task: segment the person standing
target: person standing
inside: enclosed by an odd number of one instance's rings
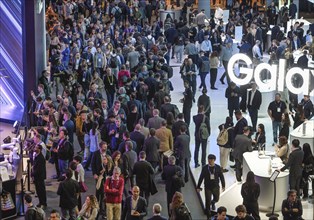
[[[122,215],[121,220],[142,220],[145,218],[143,217],[147,215],[147,205],[146,201],[143,197],[139,196],[140,192],[140,190],[138,186],[134,186],[132,189],[132,195],[126,198],[126,201],[125,201]]]
[[[131,187],[133,187],[135,183],[133,172],[134,164],[136,163],[137,159],[137,155],[135,151],[133,149],[133,143],[130,141],[126,141],[125,144],[125,151],[122,156],[123,164],[123,169],[122,173],[124,177],[125,182],[124,193],[127,196],[129,196],[129,191],[131,191]]]
[[[164,167],[162,174],[162,179],[165,180],[165,184],[166,184],[165,188],[167,195],[167,201],[168,213],[170,214],[169,210],[169,206],[172,200],[173,195],[174,195],[176,191],[181,192],[181,187],[177,186],[174,184],[173,183],[173,176],[177,174],[177,173],[182,174],[182,169],[181,167],[176,165],[176,159],[174,156],[170,156],[168,159],[168,165]]]
[[[234,111],[239,110],[240,106],[239,97],[240,99],[240,88],[233,82],[231,82],[225,92],[225,96],[227,99],[228,103],[229,117],[231,117],[232,119]]]
[[[25,215],[25,220],[44,220],[45,218],[44,212],[41,208],[33,206],[32,199],[31,195],[27,194],[25,194],[24,199],[25,205],[26,203],[27,209]],[[43,214],[41,219],[36,218],[37,216],[36,212],[41,212],[39,213]],[[1,214],[0,216],[1,218]]]
[[[243,134],[243,131],[244,127],[248,126],[248,122],[247,122],[246,118],[244,118],[241,111],[240,110],[236,110],[235,113],[234,112],[237,122],[234,128],[234,137],[239,134]]]
[[[243,198],[243,206],[244,204],[247,210],[247,213],[253,216],[255,220],[260,220],[259,211],[258,198],[260,194],[260,186],[259,184],[255,182],[255,176],[253,172],[251,171],[249,171],[246,178],[246,182],[242,185],[241,190],[241,194]]]
[[[217,78],[218,66],[219,64],[218,53],[217,51],[213,51],[213,53],[211,53],[210,60],[210,82],[211,90],[217,90],[216,86],[215,88],[215,83]]]
[[[314,115],[314,107],[309,95],[304,95],[304,97],[301,101],[301,105],[303,106],[304,116],[307,120],[310,120]]]
[[[235,138],[234,143],[233,156],[235,160],[236,178],[239,183],[243,182],[242,181],[242,174],[243,158],[243,154],[246,152],[251,152],[252,150],[252,141],[248,136],[250,132],[250,131],[249,127],[244,127],[243,132],[243,134],[237,135]]]
[[[314,169],[313,171],[314,163],[314,159],[310,144],[306,143],[304,144],[303,145],[304,156],[303,160],[304,168],[302,175],[302,179],[303,183],[302,182],[303,187],[302,192],[303,190],[303,199],[305,199],[309,197],[309,182],[311,182],[312,188],[313,190],[314,188],[314,181],[310,181],[309,176],[314,174]]]
[[[184,116],[183,113],[179,113],[176,119],[176,120],[172,126],[172,132],[174,140],[175,142],[176,137],[180,135],[180,130],[181,126],[185,126],[186,128],[186,132],[189,136],[190,135],[189,131],[188,126],[185,122],[184,120]]]
[[[146,153],[146,157],[147,161],[151,164],[154,169],[156,169],[157,166],[159,161],[159,155],[158,151],[160,147],[160,142],[158,138],[156,138],[155,133],[156,135],[156,130],[153,128],[151,128],[150,131],[150,137],[149,137],[145,140],[143,149]]]
[[[163,153],[170,150],[173,150],[173,138],[171,130],[166,127],[167,126],[167,122],[164,120],[162,123],[162,127],[156,130],[156,137],[159,139],[160,143],[159,154],[160,152],[160,165],[159,169],[163,169],[163,161],[164,157]]]
[[[192,103],[194,99],[193,90],[192,92],[191,86],[189,82],[190,81],[185,81],[184,84],[185,90],[183,94],[184,94],[184,98],[180,100],[183,104],[183,109],[182,111],[184,115],[184,120],[189,127],[190,123],[191,113]]]
[[[219,165],[215,164],[216,156],[212,154],[209,154],[207,158],[208,160],[208,164],[204,166],[203,166],[198,182],[198,183],[196,188],[198,193],[202,190],[201,185],[204,179],[205,197],[205,202],[206,214],[208,218],[210,218],[211,212],[211,210],[215,211],[216,210],[215,205],[219,200],[220,193],[220,189],[219,180],[220,180],[222,187],[222,191],[226,190],[225,189],[225,180],[222,171],[221,167]],[[212,201],[212,197],[213,195],[213,199]]]
[[[203,105],[205,110],[204,111],[206,116],[210,119],[211,107],[210,97],[207,94],[207,90],[205,87],[202,91],[202,95],[199,96],[197,103],[198,106]]]
[[[45,158],[42,153],[42,146],[40,145],[36,145],[35,150],[35,156],[33,164],[32,175],[33,179],[34,177],[34,182],[37,195],[38,195],[39,203],[36,207],[40,207],[46,210],[47,204],[46,189],[45,185],[46,173],[46,162]]]
[[[268,109],[268,114],[272,121],[273,137],[274,144],[277,143],[278,139],[278,132],[281,130],[282,126],[281,122],[282,116],[282,115],[287,109],[285,102],[281,101],[281,95],[278,93],[276,93],[275,98],[275,100],[269,104]]]
[[[58,159],[58,163],[60,174],[59,179],[57,180],[61,181],[61,177],[65,171],[68,167],[69,160],[73,158],[73,155],[69,155],[71,154],[71,148],[73,148],[73,146],[67,139],[67,130],[65,127],[61,127],[59,131],[59,139],[57,148],[54,149],[54,152],[57,153]]]
[[[109,168],[109,166],[104,167],[104,161],[106,157],[109,157],[107,147],[108,147],[106,142],[100,142],[99,145],[99,149],[93,153],[91,164],[93,177],[95,181],[96,186],[97,185],[98,179],[102,177],[102,182],[100,185],[102,186],[107,175],[110,175],[110,169],[105,169],[106,167]],[[99,205],[99,215],[105,216],[106,212],[102,202],[104,197],[104,192],[102,187],[98,188],[100,189],[96,189],[96,197],[98,201]],[[110,164],[110,163],[107,159],[107,163]]]
[[[302,166],[302,162],[304,157],[304,153],[300,146],[300,142],[298,139],[294,139],[292,142],[291,152],[289,156],[288,161],[280,170],[282,172],[288,168],[289,168],[289,182],[290,190],[294,189],[297,193],[299,196],[300,192],[300,183],[302,176],[303,167]]]
[[[105,183],[104,190],[105,194],[106,192],[106,215],[108,220],[117,220],[120,218],[121,214],[121,207],[123,194],[124,184],[124,179],[120,176],[121,174],[121,170],[120,168],[116,166],[113,171],[113,175],[109,178],[107,178]]]
[[[207,147],[207,143],[208,137],[206,138],[205,139],[203,135],[201,135],[201,124],[205,123],[204,124],[206,125],[208,134],[210,135],[210,123],[209,119],[205,114],[204,110],[205,110],[203,105],[200,105],[198,108],[198,114],[192,117],[195,124],[195,145],[194,158],[195,168],[199,167],[200,166],[198,157],[200,145],[201,145],[202,149],[202,153],[201,162],[203,167],[205,165],[206,151]]]
[[[60,183],[60,184],[58,188],[57,193],[60,197],[60,201],[59,205],[61,209],[62,217],[62,219],[68,219],[69,216],[70,218],[71,219],[76,219],[76,209],[78,201],[77,198],[79,191],[80,193],[80,188],[78,182],[72,179],[72,171],[66,168],[65,173],[66,179]]]
[[[301,201],[297,197],[297,191],[295,190],[290,190],[287,194],[288,198],[282,201],[282,206],[281,211],[283,216],[283,220],[289,220],[302,219],[303,209]]]
[[[185,182],[188,182],[189,178],[189,166],[191,157],[190,146],[190,138],[186,133],[186,127],[184,126],[183,125],[180,129],[180,134],[176,139],[174,145],[174,150],[175,154],[179,161],[178,160],[178,165],[183,169],[183,173]]]
[[[258,111],[261,105],[262,101],[262,96],[260,91],[258,89],[257,91],[257,86],[255,82],[251,82],[251,86],[252,88],[247,94],[247,108],[249,112],[252,124],[253,130],[255,133],[256,131],[257,122],[258,116]]]
[[[223,64],[225,71],[221,77],[220,80],[222,84],[226,84],[224,83],[224,79],[227,75],[227,81],[229,85],[230,83],[230,78],[228,72],[227,66],[229,61],[232,56],[233,50],[232,51],[232,46],[233,42],[231,40],[230,42],[228,41],[226,45],[227,46],[223,46],[222,49],[220,56],[221,62]]]
[[[136,184],[140,189],[140,196],[146,199],[147,205],[148,205],[151,192],[151,188],[150,187],[153,180],[154,170],[152,166],[149,162],[146,161],[146,155],[145,151],[141,151],[139,154],[139,161],[138,161],[134,164],[133,171],[133,175],[135,176]]]

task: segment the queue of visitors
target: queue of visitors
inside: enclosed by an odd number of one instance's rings
[[[202,162],[202,171],[196,187],[199,193],[203,181],[206,201],[206,214],[209,219],[227,219],[227,209],[223,207],[216,208],[215,204],[219,199],[220,192],[225,190],[224,173],[228,172],[227,163],[230,155],[234,157],[237,182],[242,183],[243,153],[257,149],[265,149],[266,138],[264,124],[257,124],[258,112],[262,103],[271,100],[263,100],[255,82],[251,82],[249,87],[238,87],[229,77],[227,67],[232,51],[235,26],[243,26],[243,37],[238,49],[253,59],[254,65],[264,61],[263,53],[268,49],[270,57],[269,63],[278,63],[279,59],[287,59],[289,68],[303,64],[302,68],[308,68],[307,54],[314,54],[311,31],[305,32],[297,21],[285,37],[286,29],[283,33],[278,25],[287,26],[286,8],[280,9],[280,17],[274,1],[264,13],[255,5],[248,4],[244,1],[226,4],[230,11],[230,16],[226,27],[214,16],[207,18],[204,10],[197,11],[190,0],[184,0],[181,19],[174,19],[168,14],[164,22],[159,21],[159,10],[165,8],[165,0],[96,0],[92,1],[70,0],[46,0],[46,42],[49,68],[43,71],[38,83],[38,91],[31,93],[33,103],[29,112],[36,149],[29,149],[32,162],[35,186],[39,199],[38,208],[46,209],[47,203],[44,181],[46,177],[46,159],[55,165],[56,178],[60,183],[57,193],[60,197],[60,208],[62,219],[145,219],[150,195],[156,194],[155,174],[161,171],[167,195],[167,208],[170,219],[191,219],[191,214],[180,192],[188,181],[191,157],[190,140],[195,138],[194,164],[196,169]],[[290,168],[290,189],[287,200],[283,201],[282,212],[284,219],[294,219],[302,216],[302,206],[296,195],[300,196],[302,187],[304,197],[308,197],[308,178],[313,172],[313,156],[309,144],[303,146],[303,151],[297,139],[293,140],[291,149],[287,145],[290,123],[288,111],[292,114],[294,122],[299,125],[313,117],[314,109],[309,96],[305,94],[300,103],[293,94],[278,94],[268,107],[273,129],[273,141],[277,154],[286,164],[280,171]],[[214,163],[219,155],[207,154],[207,146],[211,131],[210,121],[211,107],[210,98],[207,94],[206,75],[210,75],[210,90],[216,90],[217,69],[222,67],[226,70],[219,81],[223,84],[226,77],[228,86],[225,92],[229,113],[224,124],[220,125],[220,132],[217,142],[220,149],[220,165]],[[258,207],[259,186],[254,179],[254,173],[250,172],[242,188],[243,204],[236,207],[237,219],[260,219]],[[180,72],[184,87],[181,112],[171,101],[171,92],[175,87],[170,80],[173,76],[173,68],[170,64],[170,59],[175,59],[180,65]],[[91,170],[95,181],[96,195],[90,195],[82,205],[80,194],[88,192],[83,175]],[[160,216],[161,204],[153,204],[154,219],[167,219]],[[306,51],[295,65],[293,58],[293,52],[301,48]],[[271,29],[272,45],[265,45],[270,23],[276,25]],[[191,116],[191,108],[197,99],[198,114]],[[247,109],[251,119],[251,128],[242,114]],[[54,210],[50,215],[51,219],[60,219],[59,213]],[[295,18],[294,6],[288,9],[290,19]],[[74,153],[74,139],[78,141],[80,151]],[[33,207],[31,199],[26,195],[25,200],[29,207]],[[202,89],[202,96],[196,97],[196,88]],[[195,125],[195,132],[190,130],[191,117]],[[26,217],[34,214],[33,208],[29,208]],[[299,79],[295,78],[293,84],[300,85]],[[197,85],[197,76],[200,75],[201,84]],[[302,169],[304,163],[309,169]],[[200,145],[202,154],[199,160]],[[253,131],[255,138],[250,139]],[[267,72],[262,77],[269,77]],[[212,211],[218,212],[214,217]]]

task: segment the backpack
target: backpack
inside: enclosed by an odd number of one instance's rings
[[[166,73],[167,71],[168,79],[169,79],[173,77],[173,68],[167,64],[164,64],[161,69],[165,71]]]
[[[120,17],[122,12],[120,8],[117,6],[113,8],[113,9],[115,9],[114,14],[112,9],[112,15],[113,14],[115,18],[119,18]]]
[[[149,52],[152,48],[154,44],[153,41],[153,37],[150,38],[146,37],[147,41],[147,49]]]
[[[117,68],[118,66],[118,60],[116,56],[115,57],[111,57],[109,66],[112,68]]]
[[[205,120],[206,116],[204,115],[203,114],[203,119],[199,129],[199,137],[204,140],[208,138],[210,135],[208,131],[207,124],[206,126]]]
[[[185,186],[185,182],[184,182],[182,173],[179,169],[178,171],[176,166],[175,170],[175,174],[172,177],[172,186],[176,189],[178,189]]]
[[[35,212],[35,216],[34,216],[35,218],[33,219],[40,220],[45,220],[46,218],[45,213],[43,209],[39,207],[33,207],[29,209],[36,211]]]
[[[225,146],[228,142],[229,137],[228,132],[229,129],[233,127],[230,127],[226,129],[222,129],[219,134],[217,138],[217,144],[220,146]]]
[[[69,145],[68,157],[71,162],[74,156],[74,148],[72,143],[68,141]]]
[[[200,71],[202,73],[208,73],[210,70],[210,64],[209,60],[206,60],[202,59],[202,61]]]
[[[185,220],[192,220],[191,214],[188,208],[184,202],[180,207],[177,208],[175,212],[176,212],[176,219]]]

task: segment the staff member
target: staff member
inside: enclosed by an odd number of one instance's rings
[[[225,189],[225,180],[220,166],[216,164],[215,165],[216,156],[212,154],[208,154],[208,164],[204,166],[203,166],[197,186],[197,192],[199,192],[202,190],[201,185],[204,179],[205,191],[205,200],[206,214],[209,219],[211,211],[209,210],[215,210],[215,203],[218,202],[220,194],[220,189],[219,180],[221,181],[222,187],[222,191],[226,190]],[[213,196],[213,201],[212,198],[212,194]]]

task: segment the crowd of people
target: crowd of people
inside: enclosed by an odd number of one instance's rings
[[[200,193],[203,180],[206,200],[206,214],[209,219],[215,210],[218,214],[213,219],[226,219],[226,207],[215,208],[220,192],[225,190],[224,173],[228,172],[227,165],[230,154],[234,157],[237,182],[242,182],[243,153],[254,149],[265,150],[266,138],[264,124],[257,124],[258,112],[263,100],[255,82],[239,87],[231,81],[227,71],[228,62],[233,54],[232,47],[236,26],[243,26],[243,39],[239,47],[240,52],[249,55],[255,64],[262,62],[263,54],[267,49],[270,56],[270,63],[276,63],[281,58],[289,61],[288,69],[295,65],[291,54],[302,47],[306,51],[296,64],[307,68],[307,54],[314,54],[311,31],[305,33],[297,21],[286,36],[278,27],[281,23],[286,27],[286,8],[277,10],[274,1],[264,13],[255,5],[236,1],[227,5],[230,10],[229,21],[225,28],[221,19],[214,16],[207,18],[204,10],[193,9],[193,0],[184,0],[181,19],[174,19],[168,14],[164,22],[159,21],[159,10],[166,7],[165,0],[96,0],[92,1],[72,0],[46,0],[46,41],[48,69],[43,71],[38,81],[38,91],[31,93],[32,104],[29,112],[35,148],[28,148],[33,168],[32,174],[39,201],[37,207],[45,209],[47,205],[45,185],[47,160],[55,165],[55,178],[60,182],[57,193],[60,197],[60,208],[62,219],[96,219],[100,216],[104,219],[142,219],[146,216],[150,195],[157,193],[155,178],[156,172],[161,172],[167,195],[167,208],[170,219],[189,219],[191,215],[180,189],[189,181],[190,161],[192,157],[190,146],[191,138],[195,139],[193,161],[196,168],[202,165],[202,171],[196,187]],[[283,201],[282,212],[286,220],[302,215],[302,207],[298,198],[303,188],[303,197],[308,197],[308,176],[314,171],[309,168],[306,172],[301,166],[313,164],[313,156],[309,145],[299,146],[298,140],[293,140],[291,148],[287,145],[289,137],[290,113],[296,127],[314,115],[313,105],[308,95],[299,103],[296,96],[286,93],[281,101],[282,94],[278,93],[274,101],[269,104],[268,113],[272,121],[274,147],[277,154],[286,164],[281,170],[290,169],[288,200]],[[210,121],[211,107],[210,98],[207,94],[206,75],[210,74],[210,89],[216,90],[217,71],[222,65],[226,71],[219,80],[223,85],[226,77],[228,85],[225,94],[228,105],[229,115],[220,127],[221,131],[217,140],[220,150],[220,165],[214,163],[218,155],[207,154],[207,146],[211,131]],[[254,181],[254,173],[249,172],[246,181],[242,186],[243,205],[236,206],[237,219],[260,219],[258,208],[259,185]],[[173,69],[170,65],[170,59],[175,59],[180,65],[180,72],[184,87],[182,112],[171,101]],[[96,195],[88,195],[83,205],[80,194],[88,191],[85,182],[85,172],[91,171],[95,181]],[[161,204],[153,204],[154,219],[167,219],[160,216]],[[271,29],[272,45],[266,48],[266,35],[270,24],[276,25]],[[295,14],[292,0],[288,12],[288,18],[293,19]],[[248,111],[252,124],[251,128],[241,113]],[[191,117],[191,108],[196,101],[199,113]],[[58,212],[54,210],[50,216],[51,220],[60,218]],[[26,196],[25,200],[29,207],[34,207],[30,196]],[[29,208],[27,220],[36,212],[35,208]],[[190,128],[191,118],[195,126],[194,133]],[[203,94],[196,98],[197,87]],[[75,152],[76,139],[80,150]],[[202,84],[197,85],[198,74]],[[298,77],[293,83],[300,83]],[[256,135],[251,140],[252,132]],[[290,171],[297,167],[295,173]],[[199,159],[200,146],[202,153]],[[233,116],[237,122],[233,124]]]

